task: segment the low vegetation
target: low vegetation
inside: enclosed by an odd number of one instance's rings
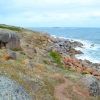
[[[60,67],[64,68],[60,60],[61,58],[62,57],[58,54],[54,52],[50,52],[50,55],[55,63],[57,63]]]
[[[83,75],[89,74],[86,72],[81,72],[82,76]]]
[[[0,25],[0,28],[7,29],[14,31],[21,31],[21,29],[17,27],[7,26]]]
[[[15,51],[23,51],[23,49],[21,47],[20,49],[10,48],[10,50]]]

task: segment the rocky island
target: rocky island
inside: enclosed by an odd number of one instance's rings
[[[100,69],[100,64],[98,63],[94,63],[87,60],[82,60],[75,57],[76,54],[82,54],[82,52],[75,49],[76,47],[80,47],[80,49],[83,45],[83,44],[77,41],[66,39],[59,38],[55,38],[46,33],[38,32],[18,27],[8,25],[0,24],[0,100],[100,100]]]

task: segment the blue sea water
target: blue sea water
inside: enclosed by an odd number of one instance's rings
[[[82,42],[84,44],[83,48],[76,48],[76,49],[80,50],[85,54],[77,55],[75,56],[79,58],[80,59],[84,59],[92,61],[90,62],[100,63],[100,28],[83,28],[67,27],[61,27],[57,28],[51,27],[30,27],[32,28],[27,28],[29,29],[37,31],[44,32],[48,33],[53,36],[65,38],[76,40]],[[90,46],[93,44],[94,44],[94,47]]]

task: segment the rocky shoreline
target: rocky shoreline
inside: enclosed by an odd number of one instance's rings
[[[61,55],[62,57],[61,61],[65,67],[71,70],[76,70],[78,72],[85,72],[89,74],[94,75],[99,81],[100,79],[100,65],[99,63],[95,63],[91,62],[88,60],[82,60],[75,57],[76,54],[81,54],[83,53],[79,50],[74,49],[77,47],[78,47],[82,48],[83,44],[80,42],[72,40],[60,38],[51,37],[50,35],[47,36],[50,36],[48,41],[50,42],[50,46],[47,47],[46,50],[47,51],[49,52],[52,51],[56,53]]]

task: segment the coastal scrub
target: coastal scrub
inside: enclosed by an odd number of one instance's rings
[[[50,52],[50,55],[55,63],[57,63],[60,67],[64,68],[62,65],[61,61],[60,63],[61,56],[58,54],[54,52]]]
[[[8,26],[4,26],[0,25],[0,28],[7,29],[14,31],[21,31],[20,28],[16,27]]]

